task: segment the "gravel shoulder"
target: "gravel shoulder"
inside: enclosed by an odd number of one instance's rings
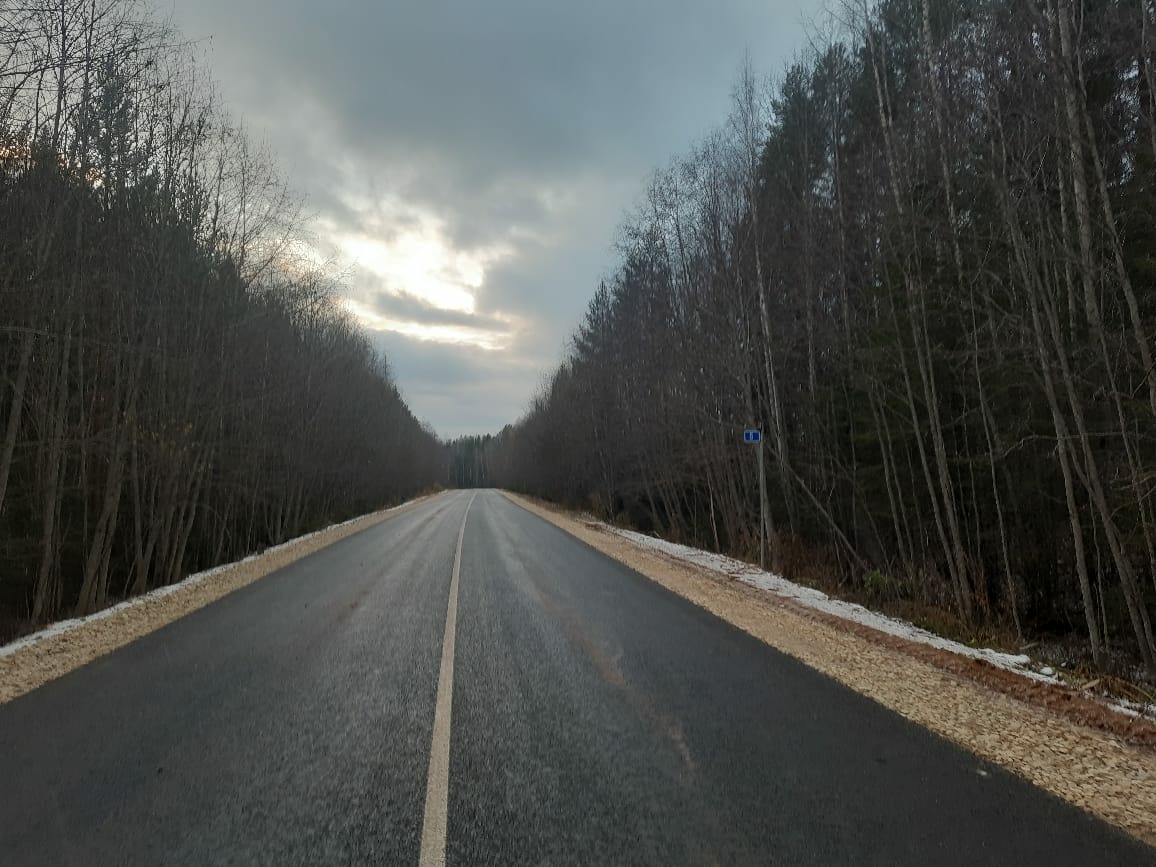
[[[395,507],[368,514],[295,539],[239,561],[190,576],[183,581],[132,599],[83,619],[58,623],[0,649],[0,704],[10,701],[76,669],[325,547],[427,502],[432,497],[422,497]]]
[[[1027,780],[1151,844],[1156,844],[1156,725],[1117,714],[1067,688],[1035,683],[981,662],[906,641],[811,609],[635,544],[564,513],[507,493],[511,500],[650,579],[861,694],[977,754],[1011,770]]]

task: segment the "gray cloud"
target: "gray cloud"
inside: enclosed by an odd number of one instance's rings
[[[472,346],[439,344],[414,339],[390,332],[373,332],[370,341],[389,358],[390,367],[407,401],[418,417],[434,424],[441,436],[448,438],[470,433],[495,433],[508,423],[515,421],[528,395],[526,383],[537,384],[540,362],[537,358],[489,352]]]
[[[445,242],[465,252],[501,247],[510,253],[487,271],[470,322],[398,295],[385,297],[383,281],[359,268],[351,271],[350,294],[385,315],[416,322],[492,329],[503,315],[516,315],[521,326],[500,353],[376,334],[412,407],[442,432],[497,429],[520,414],[544,370],[554,363],[610,260],[616,224],[641,193],[647,172],[678,154],[726,117],[730,89],[745,50],[764,71],[776,71],[804,39],[803,20],[816,14],[820,0],[587,0],[581,3],[534,0],[332,0],[166,0],[186,38],[206,41],[205,58],[234,114],[271,147],[294,188],[304,193],[323,230],[386,240],[427,214],[437,217]]]
[[[372,309],[381,316],[400,321],[431,325],[449,325],[507,334],[511,329],[510,319],[497,315],[488,315],[435,307],[421,299],[405,292],[380,292],[373,297]]]

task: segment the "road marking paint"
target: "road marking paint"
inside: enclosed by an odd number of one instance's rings
[[[419,867],[443,867],[446,859],[449,760],[452,702],[454,653],[459,577],[466,520],[476,495],[476,491],[469,502],[460,527],[451,580],[438,684],[423,822]]]

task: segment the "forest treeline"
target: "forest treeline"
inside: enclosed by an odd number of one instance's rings
[[[790,574],[829,569],[852,591],[947,610],[966,628],[999,623],[1029,635],[1075,634],[1095,665],[1156,664],[1152,622],[1156,604],[1156,370],[1153,345],[1156,323],[1156,94],[1153,49],[1156,9],[1150,0],[889,0],[838,6],[833,31],[771,83],[742,72],[726,124],[654,177],[622,231],[619,263],[595,293],[568,353],[523,418],[484,447],[487,482],[591,508],[687,543],[748,555],[758,550],[759,510],[754,449],[741,443],[744,427],[764,431],[771,506],[768,525],[773,563]]]
[[[269,162],[214,100],[211,82],[186,45],[132,0],[0,1],[0,637],[50,619],[94,611],[114,600],[179,580],[189,571],[224,562],[319,526],[408,497],[444,477],[443,446],[410,413],[381,358],[335,301],[333,278],[295,254],[294,202]]]

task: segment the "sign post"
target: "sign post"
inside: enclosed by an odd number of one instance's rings
[[[766,507],[767,503],[765,481],[763,443],[761,431],[756,429],[749,429],[744,431],[744,442],[758,445],[758,463],[760,502],[760,568],[765,570],[766,520]]]

